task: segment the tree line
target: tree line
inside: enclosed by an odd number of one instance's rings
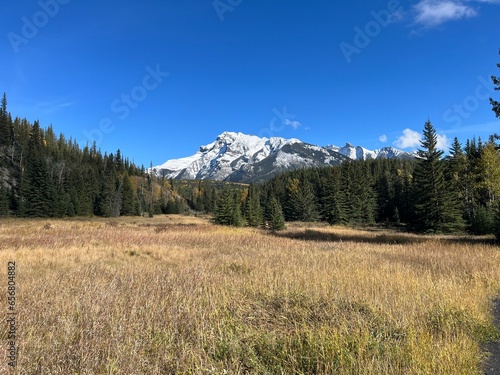
[[[415,159],[383,159],[345,162],[339,166],[291,171],[277,176],[265,183],[256,185],[231,184],[211,181],[176,181],[159,176],[151,169],[139,168],[117,150],[115,154],[102,153],[95,146],[80,148],[74,140],[65,138],[62,133],[57,138],[52,128],[42,129],[37,120],[32,124],[25,119],[12,119],[6,108],[6,97],[4,94],[0,111],[0,216],[39,217],[149,215],[164,213],[183,213],[189,210],[213,215],[215,224],[241,226],[262,226],[277,230],[284,228],[285,221],[323,221],[332,224],[363,224],[382,223],[405,224],[412,230],[420,232],[448,232],[467,231],[474,234],[487,234],[496,232],[500,203],[500,162],[498,136],[492,136],[485,143],[480,139],[467,140],[463,147],[456,137],[447,157],[443,157],[443,151],[437,149],[437,134],[430,121],[425,123],[423,135],[422,148]]]
[[[430,121],[425,122],[421,147],[415,159],[384,159],[344,162],[339,166],[290,171],[277,176],[265,183],[248,185],[210,181],[175,181],[159,175],[151,168],[138,167],[118,151],[114,154],[101,153],[94,144],[80,149],[76,141],[61,134],[57,138],[52,128],[42,129],[37,120],[32,124],[25,119],[15,118],[7,111],[7,99],[4,93],[0,107],[0,216],[38,217],[148,215],[164,213],[183,213],[187,211],[211,214],[216,224],[239,226],[263,226],[275,230],[283,229],[286,221],[323,221],[332,224],[369,224],[376,223],[405,224],[409,229],[419,232],[458,232],[467,231],[473,234],[500,234],[500,176],[499,135],[493,135],[485,142],[480,139],[468,139],[463,146],[456,137],[447,156],[437,148],[437,134]],[[500,118],[500,102],[489,99],[496,117]],[[500,90],[500,78],[492,77],[496,90]]]

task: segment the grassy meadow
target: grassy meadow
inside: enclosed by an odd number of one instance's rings
[[[206,219],[175,216],[159,216],[154,218],[83,219],[67,220],[0,220],[0,288],[7,290],[7,262],[16,261],[18,358],[15,374],[464,374],[480,374],[485,355],[481,348],[483,342],[500,338],[492,323],[491,301],[500,294],[500,248],[480,239],[449,237],[428,237],[378,230],[358,230],[339,227],[292,225],[280,234],[248,228],[238,229],[211,225]],[[4,323],[0,332],[0,373],[7,373],[7,327]],[[3,317],[7,312],[6,297],[1,300]]]

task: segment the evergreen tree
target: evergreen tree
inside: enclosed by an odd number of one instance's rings
[[[332,170],[325,191],[325,195],[323,199],[323,217],[330,225],[347,223],[346,210],[347,203],[345,197],[344,190],[340,186],[340,168],[336,168]]]
[[[354,163],[351,161],[344,161],[341,166],[341,170],[340,189],[342,192],[342,197],[345,203],[345,208],[343,211],[344,216],[349,223],[352,219],[352,203],[351,194],[352,190],[353,166]]]
[[[374,221],[376,206],[375,194],[372,185],[371,178],[367,162],[355,162],[351,170],[352,174],[350,188],[350,193],[351,215],[350,220],[355,223],[373,223]]]
[[[415,198],[416,220],[415,224],[417,229],[423,231],[449,232],[463,228],[463,222],[458,198],[450,194],[450,187],[449,182],[445,180],[444,165],[441,159],[443,151],[437,149],[437,133],[429,120],[424,125],[423,140],[420,142],[423,148],[417,152],[420,158],[417,163],[415,171]]]
[[[237,198],[237,193],[233,191],[227,187],[225,187],[221,194],[216,206],[214,218],[214,223],[219,225],[236,226],[241,226],[242,224],[241,209],[239,201]]]
[[[317,221],[319,216],[317,211],[316,198],[311,183],[303,176],[301,180],[295,179],[290,180],[288,189],[289,191],[289,195],[288,199],[290,208],[290,217],[294,220],[306,222],[310,222]]]
[[[36,121],[33,126],[32,132],[29,143],[29,152],[27,156],[27,160],[24,185],[22,193],[24,200],[24,215],[31,217],[50,217],[54,215],[54,205],[55,199],[53,185],[48,172],[46,164],[43,157],[43,135],[38,122]]]
[[[500,102],[496,101],[491,98],[490,97],[490,102],[492,106],[492,108],[496,116],[496,117],[500,118]],[[500,91],[500,77],[494,76],[490,77],[492,78],[493,83],[495,86],[494,90]],[[496,66],[500,68],[500,63],[499,62]],[[499,49],[499,53],[500,55],[500,51]]]
[[[407,223],[411,222],[413,215],[413,198],[412,194],[413,184],[413,164],[405,163],[402,167],[395,170],[396,177],[395,178],[394,192],[395,196],[395,221]]]
[[[11,144],[11,127],[9,115],[7,111],[7,100],[5,92],[2,98],[0,109],[0,146],[4,145],[6,146]]]
[[[266,209],[266,218],[269,228],[273,231],[279,231],[285,229],[285,222],[283,213],[282,208],[275,196],[271,196],[271,197],[268,201],[268,205]]]
[[[500,200],[499,200],[496,205],[495,215],[493,225],[493,232],[495,235],[497,241],[500,241]]]
[[[263,220],[261,207],[260,200],[260,196],[255,185],[250,185],[245,205],[245,217],[248,225],[253,227],[257,227],[261,225]]]
[[[0,183],[0,217],[4,217],[8,215],[9,209],[9,198],[7,189],[6,189],[3,184],[1,180]]]
[[[135,199],[136,201],[135,193],[132,186],[129,175],[126,171],[122,178],[122,204],[120,212],[120,215],[127,216],[131,216],[136,214],[135,209],[135,204],[136,206]]]
[[[243,226],[244,222],[241,210],[241,205],[240,196],[239,192],[236,190],[234,191],[233,202],[233,208],[231,225],[234,226],[239,227]]]

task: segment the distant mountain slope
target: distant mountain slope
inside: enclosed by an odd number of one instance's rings
[[[337,165],[348,159],[359,160],[381,158],[412,158],[411,154],[389,147],[373,151],[353,146],[348,143],[343,147],[330,146],[322,147],[305,143],[297,139],[286,139],[277,137],[265,138],[233,132],[224,132],[213,142],[205,146],[201,146],[197,153],[191,156],[179,159],[170,160],[154,168],[158,174],[169,178],[189,180],[198,179],[208,179],[222,181],[245,182],[254,182],[266,180],[278,174],[288,170],[331,165]]]

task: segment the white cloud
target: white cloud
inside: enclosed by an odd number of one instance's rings
[[[386,143],[387,141],[387,137],[384,133],[384,135],[382,135],[379,137],[379,141],[383,143]]]
[[[66,102],[56,100],[52,101],[39,102],[35,104],[35,108],[39,109],[39,110],[43,111],[44,114],[50,114],[58,111],[63,108],[71,106],[76,103],[74,101]]]
[[[420,0],[420,2],[413,7],[416,14],[415,19],[416,23],[424,26],[425,27],[434,27],[449,21],[458,20],[473,17],[479,13],[472,7],[463,3],[462,1],[452,0]],[[490,1],[492,0],[481,1],[482,2],[498,3],[498,0]]]
[[[450,146],[450,141],[445,134],[441,135],[437,134],[437,142],[436,147],[439,149],[443,150],[447,150]]]
[[[297,130],[301,125],[301,123],[297,121],[293,121],[289,119],[285,119],[283,122],[285,126],[286,125],[290,126],[295,130]]]
[[[394,143],[397,147],[405,149],[408,148],[415,148],[420,146],[421,136],[421,134],[408,128],[404,130],[403,131],[403,135],[397,139]]]
[[[408,128],[403,131],[403,135],[398,138],[393,144],[399,148],[405,149],[409,148],[414,149],[420,148],[421,146],[422,135],[418,132]],[[438,149],[445,150],[449,148],[451,143],[449,138],[444,134],[437,134],[437,142],[436,146]]]

